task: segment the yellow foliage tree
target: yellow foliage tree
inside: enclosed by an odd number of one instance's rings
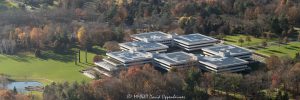
[[[40,40],[43,40],[42,34],[43,32],[41,28],[37,28],[35,27],[31,30],[30,35],[30,39],[34,44],[36,47],[41,48],[42,46],[42,42],[41,44],[42,41]]]
[[[86,42],[87,38],[86,30],[84,26],[82,26],[78,29],[77,33],[77,37],[79,42],[81,46],[84,46]]]

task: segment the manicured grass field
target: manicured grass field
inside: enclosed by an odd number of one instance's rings
[[[75,65],[74,58],[74,54],[60,54],[54,53],[51,51],[45,51],[42,53],[43,57],[39,58],[33,57],[35,56],[31,53],[24,53],[13,56],[11,55],[0,55],[0,73],[8,75],[10,75],[13,80],[22,81],[26,80],[26,81],[30,80],[31,81],[37,81],[41,82],[45,84],[48,84],[52,82],[62,82],[69,81],[67,82],[80,81],[87,81],[91,80],[79,72],[81,70],[85,68],[93,65],[92,60],[95,54],[93,53],[88,53],[88,61],[89,62],[85,63],[85,55],[84,51],[81,51],[81,63],[78,63],[78,65]],[[102,54],[104,54],[103,51]]]
[[[242,45],[237,41],[241,38],[245,39],[244,40],[244,44],[243,42],[242,46],[251,46],[260,44],[263,40],[263,39],[252,37],[254,36],[250,36],[251,38],[251,42],[247,43],[249,42],[245,41],[245,40],[247,36],[245,35],[235,35],[231,36],[225,36],[224,41],[225,39],[225,43],[230,44],[232,44],[240,46]]]
[[[287,55],[293,58],[297,52],[300,52],[300,42],[291,42],[286,45],[282,45],[280,46],[274,45],[264,48],[259,48],[258,50],[254,50],[255,52],[269,56],[272,55],[283,56]],[[245,41],[246,35],[235,35],[233,36],[227,36],[224,38],[225,42],[225,44],[231,44],[241,46],[241,44],[237,41],[241,38],[243,38]],[[264,41],[265,40],[260,38],[256,38],[252,36],[251,35],[251,39],[252,41],[248,43],[247,41],[244,42],[242,46],[255,46],[260,45],[262,41]],[[273,39],[270,41],[274,41],[277,39]]]
[[[262,49],[255,51],[258,53],[266,54],[267,55],[273,55],[282,56],[287,55],[293,58],[294,58],[296,53],[299,52],[300,52],[300,42],[290,42],[292,43],[288,43],[287,45],[276,46],[272,46]]]

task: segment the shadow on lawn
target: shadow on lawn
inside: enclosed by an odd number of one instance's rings
[[[259,47],[248,47],[248,49],[257,50],[259,50]]]
[[[98,48],[94,48],[96,47],[92,48],[91,52],[96,53],[94,54],[101,55],[106,54],[106,51],[102,49]]]
[[[225,39],[223,40],[225,41],[235,43],[236,43],[236,41]]]
[[[300,50],[297,48],[289,47],[285,47],[286,49],[295,50]]]
[[[4,56],[8,58],[9,59],[10,59],[20,62],[29,62],[28,58],[31,58],[29,56],[23,55],[6,55]]]
[[[291,48],[300,49],[300,47],[294,46],[290,46]]]
[[[269,50],[269,51],[277,53],[286,54],[280,51],[274,50]]]
[[[273,52],[269,51],[261,51],[268,54],[275,54]]]
[[[57,61],[65,62],[69,62],[73,61],[75,57],[74,58],[74,53],[73,53],[70,51],[65,53],[61,53],[47,52],[43,52],[41,57],[40,58],[44,60],[49,60],[49,59]]]
[[[89,63],[84,63],[86,62],[82,63],[82,64],[90,66],[93,66],[94,64],[87,62]]]

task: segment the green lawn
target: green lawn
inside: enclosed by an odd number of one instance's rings
[[[35,56],[31,53],[25,53],[19,54],[15,56],[7,55],[0,55],[0,73],[6,74],[11,76],[12,79],[19,81],[27,80],[34,81],[38,81],[43,83],[46,84],[53,82],[62,82],[66,81],[70,82],[77,81],[87,81],[91,80],[79,72],[81,70],[92,65],[92,61],[93,57],[96,54],[88,52],[88,63],[85,63],[85,55],[84,51],[81,51],[81,61],[82,62],[77,65],[75,65],[74,60],[74,56],[71,54],[60,54],[54,53],[51,51],[45,51],[42,53],[44,57],[39,58],[33,57]],[[104,54],[104,53],[103,49],[95,49],[102,52],[99,53]]]
[[[300,52],[300,42],[292,42],[287,45],[280,45],[282,46],[273,45],[266,48],[261,48],[258,50],[254,50],[255,52],[269,56],[272,55],[282,56],[287,55],[293,58],[297,52]],[[227,36],[224,38],[225,42],[225,44],[231,44],[241,46],[241,44],[237,41],[241,38],[243,38],[245,41],[246,35],[234,35],[232,36]],[[258,38],[254,38],[256,37],[251,36],[251,39],[252,41],[248,43],[246,40],[243,44],[243,46],[256,46],[261,44],[261,42],[265,39]],[[277,39],[273,39],[270,41],[274,41]]]
[[[232,35],[228,36],[225,36],[224,41],[225,39],[225,43],[230,44],[232,44],[240,46],[242,45],[237,41],[241,38],[243,38],[245,42],[244,42],[242,46],[250,46],[254,45],[261,44],[261,43],[263,40],[263,39],[252,37],[254,36],[250,36],[251,38],[251,42],[247,43],[249,42],[245,41],[246,35]]]
[[[294,58],[296,53],[299,52],[300,52],[300,42],[290,42],[292,43],[288,43],[288,45],[274,46],[272,46],[262,49],[255,51],[258,53],[260,53],[268,55],[273,55],[282,56],[287,55]]]

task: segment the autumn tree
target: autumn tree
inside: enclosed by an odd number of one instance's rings
[[[289,89],[293,91],[294,95],[295,94],[299,93],[300,89],[300,84],[299,86],[300,82],[300,63],[296,63],[288,72],[287,75],[288,73],[288,80],[289,84],[288,82]]]
[[[129,94],[139,93],[139,92],[148,94],[157,95],[163,94],[168,95],[182,95],[183,91],[182,90],[184,82],[183,79],[179,73],[173,73],[163,74],[160,72],[154,69],[153,66],[147,65],[143,65],[145,66],[132,66],[127,69],[120,72],[119,77],[113,78],[107,78],[95,81],[92,84],[95,95],[98,98],[102,97],[105,99],[121,99],[125,97]],[[139,81],[141,82],[136,82]]]
[[[43,35],[43,32],[41,28],[34,27],[34,29],[33,27],[30,33],[30,35],[31,43],[34,45],[32,46],[38,49],[42,48],[43,46],[43,42],[42,44],[43,37],[42,39]]]
[[[266,61],[267,69],[273,71],[271,70],[276,70],[274,69],[278,68],[282,66],[281,64],[281,61],[279,57],[274,55],[271,55]]]
[[[267,45],[268,47],[268,44],[266,40],[264,40],[261,42],[261,46],[264,48],[266,48]]]
[[[3,100],[15,100],[15,97],[13,93],[7,90],[0,90],[0,99]]]
[[[196,19],[193,17],[181,17],[178,22],[180,26],[185,32],[185,34],[190,34],[194,32],[196,23]]]
[[[11,91],[7,90],[4,90],[0,89],[0,100],[32,100],[31,97],[33,96],[27,95],[29,96],[20,94],[15,94]]]
[[[85,27],[83,26],[82,26],[78,29],[77,34],[78,41],[81,47],[84,48],[86,47],[86,43],[88,38],[86,31],[87,32]]]
[[[128,12],[126,8],[122,6],[121,6],[117,9],[116,14],[113,19],[114,24],[117,26],[118,26],[124,22],[128,16]]]
[[[118,42],[114,41],[107,41],[109,42],[105,42],[105,44],[103,46],[107,51],[112,52],[112,51],[116,51],[120,50],[120,48],[118,44]]]
[[[265,98],[264,94],[263,94],[259,91],[262,89],[268,89],[269,83],[267,79],[266,81],[266,77],[264,75],[265,72],[259,71],[260,72],[255,72],[248,75],[245,75],[241,82],[240,83],[240,93],[244,94],[245,98],[248,99],[252,98],[255,99],[268,99],[266,98]]]
[[[87,64],[87,50],[89,45],[88,42],[89,44],[88,39],[88,35],[86,30],[84,26],[82,26],[78,29],[77,34],[77,36],[79,44],[80,44],[81,48],[85,49],[85,61]],[[80,49],[79,52],[79,63],[81,59],[80,58]]]
[[[75,15],[79,18],[77,19],[82,19],[87,17],[87,11],[83,10],[79,8],[76,8],[75,11]]]
[[[285,14],[285,10],[287,9],[287,5],[288,1],[287,3],[288,0],[279,0],[279,1],[277,5],[277,9],[276,7],[275,12],[277,15],[284,14]]]
[[[287,12],[288,19],[291,24],[295,24],[299,23],[298,20],[299,22],[300,14],[300,9],[299,11],[300,8],[296,6],[293,6],[292,8],[291,6]]]
[[[247,8],[244,14],[244,17],[247,19],[251,20],[256,18],[256,16],[253,8]]]
[[[94,63],[97,62],[101,61],[103,59],[100,55],[96,55],[95,57],[94,55],[93,61]]]
[[[26,49],[29,48],[29,34],[25,32],[20,28],[16,28],[14,32],[15,32],[16,35],[17,33],[17,43],[18,47],[21,47]]]

